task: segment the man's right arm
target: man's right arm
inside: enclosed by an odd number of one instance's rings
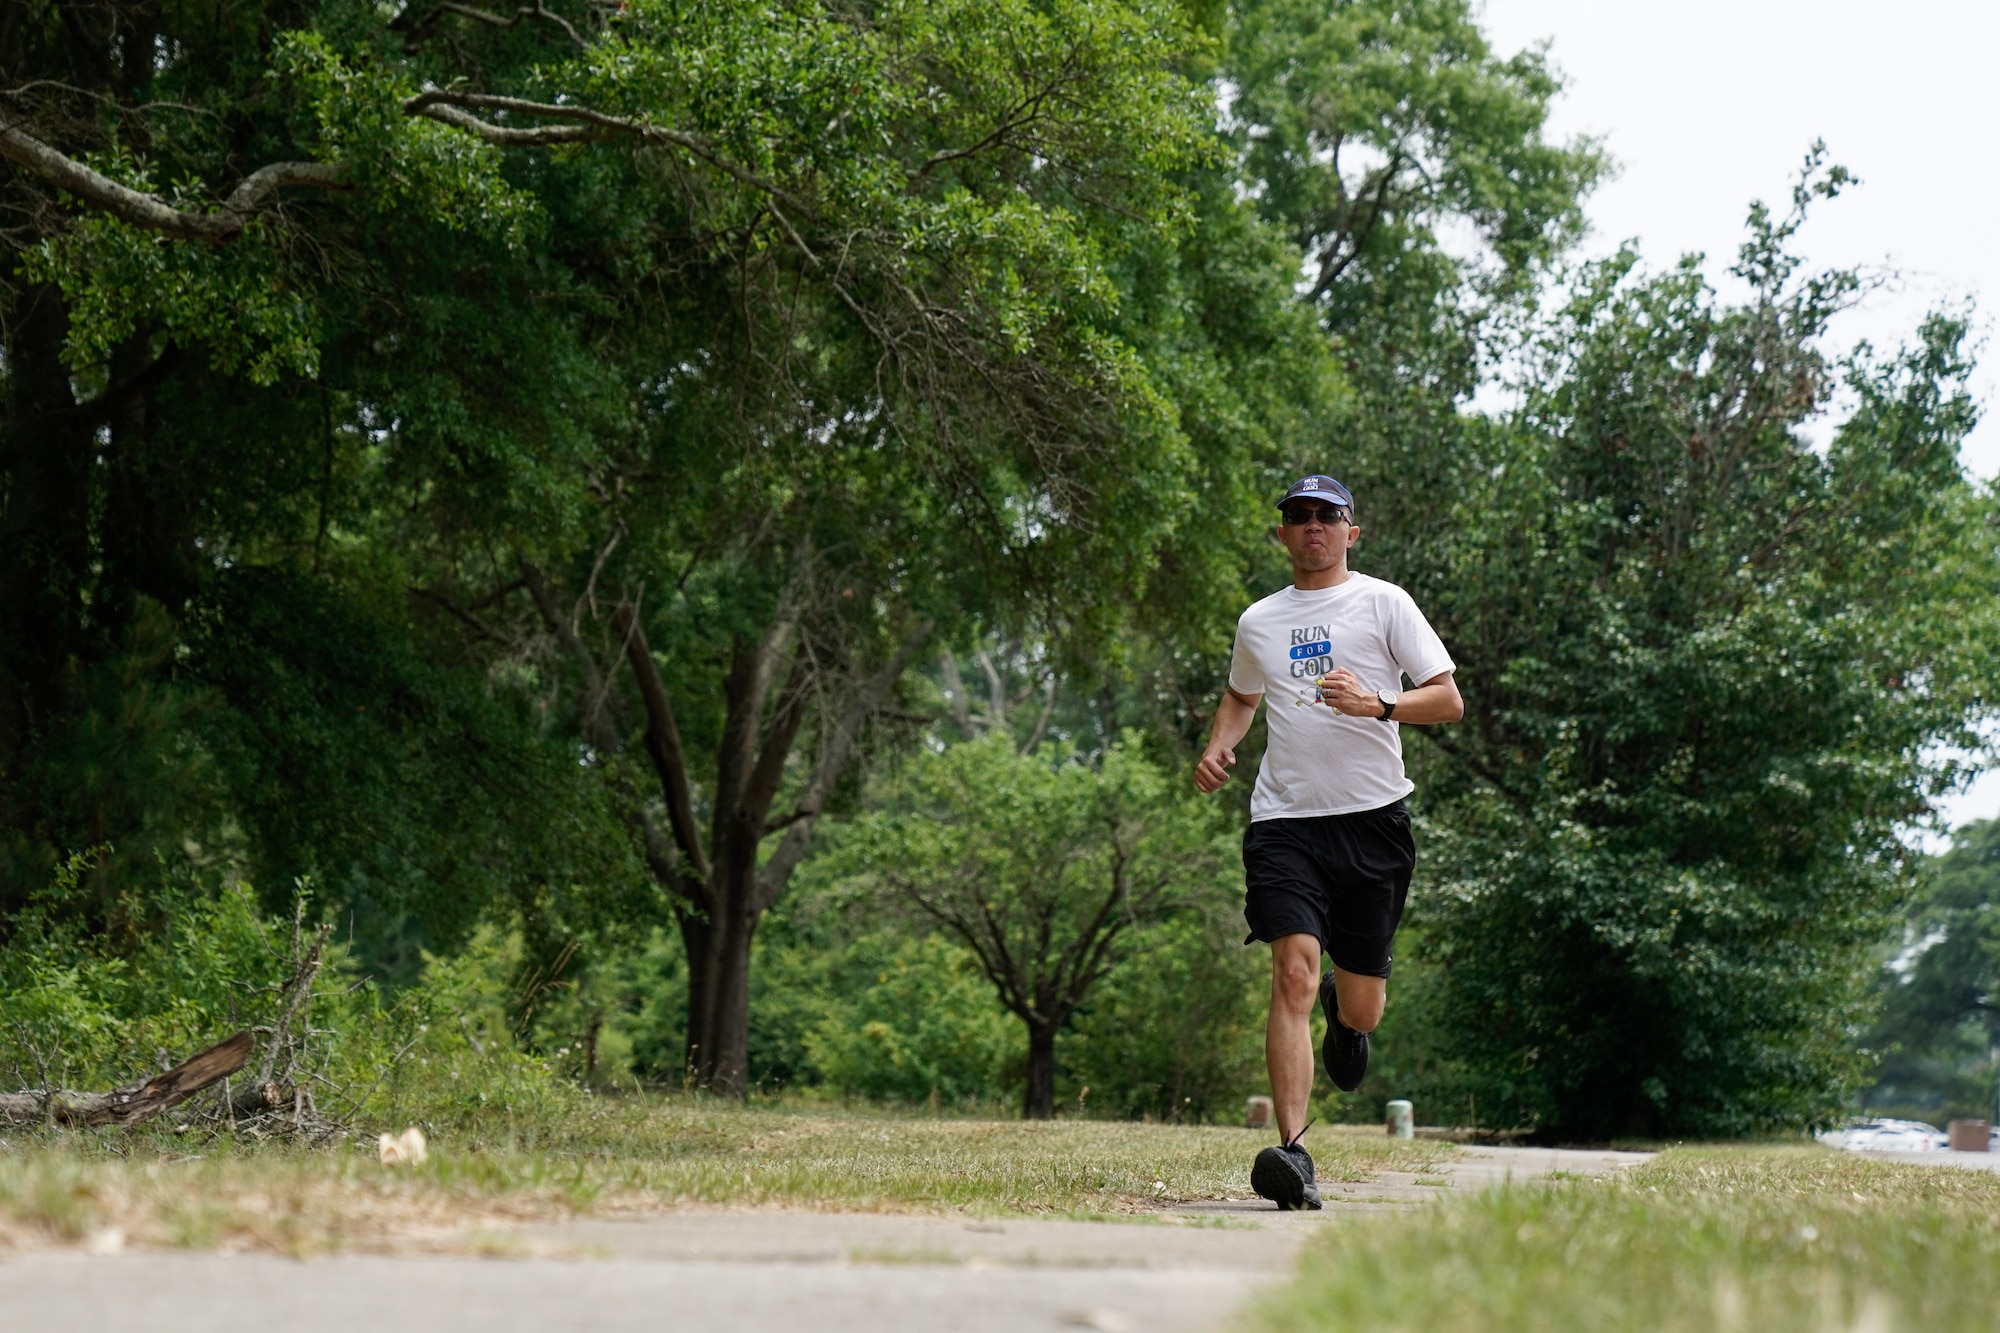
[[[1213,721],[1209,741],[1195,769],[1194,783],[1202,793],[1213,793],[1229,781],[1228,768],[1236,764],[1234,748],[1248,732],[1261,700],[1262,695],[1245,695],[1230,686],[1219,703]]]

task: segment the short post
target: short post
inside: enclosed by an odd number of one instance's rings
[[[1274,1102],[1270,1096],[1250,1096],[1246,1103],[1246,1127],[1252,1129],[1263,1129],[1271,1127],[1274,1117]]]
[[[1401,1139],[1414,1139],[1414,1120],[1413,1105],[1411,1101],[1402,1099],[1388,1101],[1386,1108],[1387,1116],[1387,1132],[1389,1136]]]
[[[1950,1121],[1947,1129],[1949,1150],[1960,1152],[1989,1152],[1991,1148],[1991,1126],[1988,1121],[1976,1119],[1960,1119]]]

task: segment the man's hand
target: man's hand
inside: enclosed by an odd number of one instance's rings
[[[1206,749],[1195,767],[1195,786],[1204,794],[1215,792],[1229,781],[1228,769],[1237,763],[1233,748],[1246,735],[1263,695],[1243,695],[1232,686],[1226,690],[1218,704]]]
[[[1195,784],[1202,793],[1214,793],[1230,780],[1227,768],[1235,765],[1237,761],[1232,749],[1227,747],[1212,747],[1205,751],[1195,768]]]
[[[1380,718],[1383,707],[1377,691],[1364,687],[1356,676],[1347,667],[1340,667],[1320,678],[1320,690],[1323,698],[1340,713],[1357,717]]]

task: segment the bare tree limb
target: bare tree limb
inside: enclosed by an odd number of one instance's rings
[[[139,1085],[106,1093],[88,1093],[52,1090],[0,1094],[0,1120],[32,1124],[52,1119],[59,1123],[90,1124],[135,1124],[156,1116],[241,1069],[247,1062],[255,1040],[249,1031],[243,1031]]]
[[[1032,752],[1041,744],[1047,733],[1056,704],[1058,687],[1058,679],[1052,671],[1045,686],[1045,701],[1033,731],[1020,748],[1020,753],[1026,754]]]
[[[694,874],[706,883],[712,871],[702,843],[699,825],[695,815],[686,758],[671,701],[633,607],[622,601],[613,616],[613,627],[622,642],[637,683],[642,707],[649,723],[644,742],[661,785],[674,838]]]
[[[970,712],[968,696],[953,653],[950,649],[940,650],[939,663],[948,706],[961,732],[968,737],[973,734],[973,723]]]
[[[543,126],[519,128],[500,126],[489,123],[456,106],[445,104],[430,104],[414,114],[471,132],[490,144],[503,147],[526,147],[568,143],[598,141],[607,137],[606,131],[586,125]]]
[[[986,649],[982,648],[976,652],[975,659],[987,680],[990,705],[990,726],[996,730],[1005,726],[1007,707],[1006,690],[1000,674]]]
[[[242,179],[215,213],[196,213],[177,208],[155,195],[130,188],[48,145],[16,123],[0,123],[0,157],[119,219],[174,239],[221,243],[235,240],[278,190],[293,186],[339,188],[345,175],[341,165],[316,162],[279,162],[262,167]],[[462,130],[498,147],[531,147],[602,140],[616,135],[678,147],[742,183],[803,213],[810,210],[777,182],[728,160],[720,151],[698,136],[569,104],[541,103],[519,98],[432,88],[406,99],[401,105],[405,116],[421,116]],[[565,125],[516,127],[494,124],[469,113],[473,110],[488,110],[569,122]],[[788,220],[781,218],[795,243],[811,258],[811,253]],[[446,6],[457,13],[470,7]]]
[[[720,151],[698,136],[642,121],[610,115],[587,107],[566,103],[545,103],[513,97],[429,87],[401,103],[405,115],[427,117],[465,129],[499,146],[528,146],[536,143],[575,142],[620,135],[683,149],[748,186],[802,210],[806,207],[776,182],[727,160]],[[543,129],[514,130],[469,116],[447,114],[455,109],[495,111],[570,122],[599,131],[537,139],[514,136],[543,134]]]
[[[13,124],[0,124],[0,156],[122,221],[178,239],[217,243],[235,240],[261,206],[279,189],[290,186],[338,187],[342,175],[340,167],[314,162],[285,162],[266,165],[241,180],[216,213],[193,213],[172,207],[154,195],[135,190],[58,151]]]
[[[409,589],[410,595],[420,598],[444,610],[470,629],[480,638],[504,647],[513,647],[512,641],[494,629],[471,611],[460,606],[441,593],[429,588],[414,586]]]
[[[522,578],[545,627],[576,663],[582,676],[587,705],[580,720],[584,740],[608,760],[624,750],[610,712],[610,682],[557,604],[544,572],[523,557],[519,561]],[[624,806],[624,818],[639,833],[646,862],[658,881],[686,894],[697,892],[697,881],[683,872],[676,844],[661,831],[630,782],[614,772],[610,779]],[[700,881],[696,904],[706,910],[705,881]]]
[[[543,19],[559,26],[578,47],[587,49],[587,43],[570,22],[546,8],[545,0],[535,0],[535,4],[519,6],[511,16],[498,14],[469,5],[443,0],[422,17],[407,25],[413,39],[448,13],[502,29],[513,29],[529,18]]]

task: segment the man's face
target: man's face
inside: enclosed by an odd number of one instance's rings
[[[1321,501],[1301,499],[1285,505],[1278,533],[1296,568],[1316,572],[1344,563],[1346,552],[1360,533],[1349,518],[1350,511]]]

